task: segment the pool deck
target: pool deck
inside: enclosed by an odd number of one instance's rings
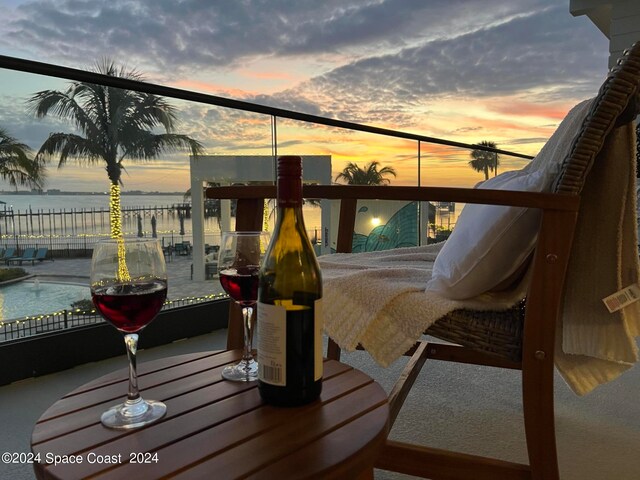
[[[217,277],[203,281],[196,281],[191,279],[191,266],[193,259],[188,256],[173,256],[167,264],[168,282],[169,280],[168,298],[173,300],[190,297],[207,295],[224,292]],[[91,258],[73,258],[71,259],[57,259],[53,261],[45,261],[36,263],[32,266],[26,264],[21,266],[30,274],[34,274],[43,279],[80,284],[89,284]]]

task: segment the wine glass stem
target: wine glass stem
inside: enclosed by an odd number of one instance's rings
[[[253,359],[252,352],[252,345],[253,331],[252,324],[253,306],[243,306],[242,309],[243,316],[244,334],[244,351],[243,360],[249,361]]]
[[[127,349],[127,353],[129,361],[129,388],[127,400],[127,403],[135,402],[140,397],[138,389],[137,374],[137,367],[136,356],[138,340],[138,335],[134,333],[124,334],[124,338]]]

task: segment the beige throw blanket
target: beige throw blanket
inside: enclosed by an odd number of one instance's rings
[[[610,136],[587,179],[582,195],[582,200],[566,282],[563,311],[556,349],[556,367],[577,394],[587,393],[600,384],[613,380],[638,361],[638,347],[634,338],[640,335],[640,301],[611,314],[601,300],[632,284],[638,284],[639,277],[636,198],[635,141],[633,126],[629,124],[614,131]]]
[[[603,298],[633,283],[638,283],[638,266],[635,179],[635,165],[629,152],[635,152],[632,125],[618,129],[605,146],[585,186],[566,286],[565,300],[557,337],[556,366],[571,388],[578,394],[585,394],[600,384],[614,379],[638,360],[638,351],[634,336],[640,336],[640,301],[610,314],[602,302]],[[360,342],[380,365],[386,366],[401,356],[433,322],[456,308],[501,309],[512,306],[526,294],[528,276],[513,290],[496,294],[484,294],[469,300],[453,301],[425,289],[436,256],[442,244],[357,254],[336,254],[320,257],[324,283],[324,302],[325,330],[342,348],[352,351]]]

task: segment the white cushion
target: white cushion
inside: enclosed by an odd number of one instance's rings
[[[535,247],[541,214],[538,209],[476,204],[468,204],[463,208],[453,231],[435,260],[432,276],[426,289],[437,292],[446,298],[459,300],[472,298],[490,290],[514,274]],[[592,102],[590,99],[579,104],[570,111],[553,135],[533,160],[521,170],[505,172],[482,183],[476,188],[538,192],[549,191],[560,170],[562,162],[568,154],[573,140],[580,128]]]

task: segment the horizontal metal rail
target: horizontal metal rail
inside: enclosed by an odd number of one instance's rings
[[[532,156],[486,146],[452,141],[438,138],[351,122],[274,107],[171,87],[163,86],[146,82],[101,74],[93,72],[35,61],[0,55],[0,67],[12,70],[83,82],[105,85],[111,87],[138,91],[146,93],[234,109],[328,126],[392,137],[468,149],[481,150],[531,160]]]

